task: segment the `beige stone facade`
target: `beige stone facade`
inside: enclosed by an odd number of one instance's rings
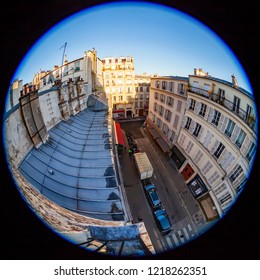
[[[134,111],[135,87],[135,77],[134,58],[130,56],[126,57],[117,57],[119,58],[112,57],[108,57],[102,60],[103,64],[103,85],[109,101],[109,107],[112,107],[113,111],[113,118],[120,118],[133,117]]]

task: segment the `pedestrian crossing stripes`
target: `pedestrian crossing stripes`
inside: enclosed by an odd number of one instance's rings
[[[177,247],[184,244],[192,238],[193,238],[194,234],[192,231],[192,228],[190,224],[188,224],[188,225],[177,231],[176,231],[173,233],[166,236],[165,239],[167,243],[168,247],[172,248]]]

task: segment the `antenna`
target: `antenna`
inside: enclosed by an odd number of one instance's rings
[[[62,56],[61,69],[61,78],[62,76],[62,69],[64,61],[65,51],[67,46],[67,42],[66,41],[64,45],[60,47],[61,48],[59,49],[64,48]]]

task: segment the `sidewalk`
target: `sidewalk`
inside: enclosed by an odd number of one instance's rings
[[[189,189],[182,176],[171,160],[168,155],[163,152],[157,143],[149,132],[146,128],[141,128],[141,132],[143,133],[150,143],[156,152],[158,156],[158,160],[163,164],[166,171],[166,174],[170,174],[170,178],[166,178],[173,183],[166,187],[172,190],[172,193],[178,193],[179,199],[182,201],[183,205],[186,209],[193,224],[196,229],[197,233],[200,234],[205,231],[205,227],[208,227],[210,224],[206,223],[204,215],[197,200],[193,197]]]

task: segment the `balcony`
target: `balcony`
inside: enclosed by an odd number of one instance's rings
[[[211,93],[207,90],[202,89],[190,86],[189,92],[202,96],[203,96],[208,99],[221,105],[236,115],[247,124],[250,128],[256,132],[256,121],[255,116],[251,115],[248,115],[247,112],[240,108],[235,105],[234,102],[224,97],[222,97],[218,94],[214,93]]]

